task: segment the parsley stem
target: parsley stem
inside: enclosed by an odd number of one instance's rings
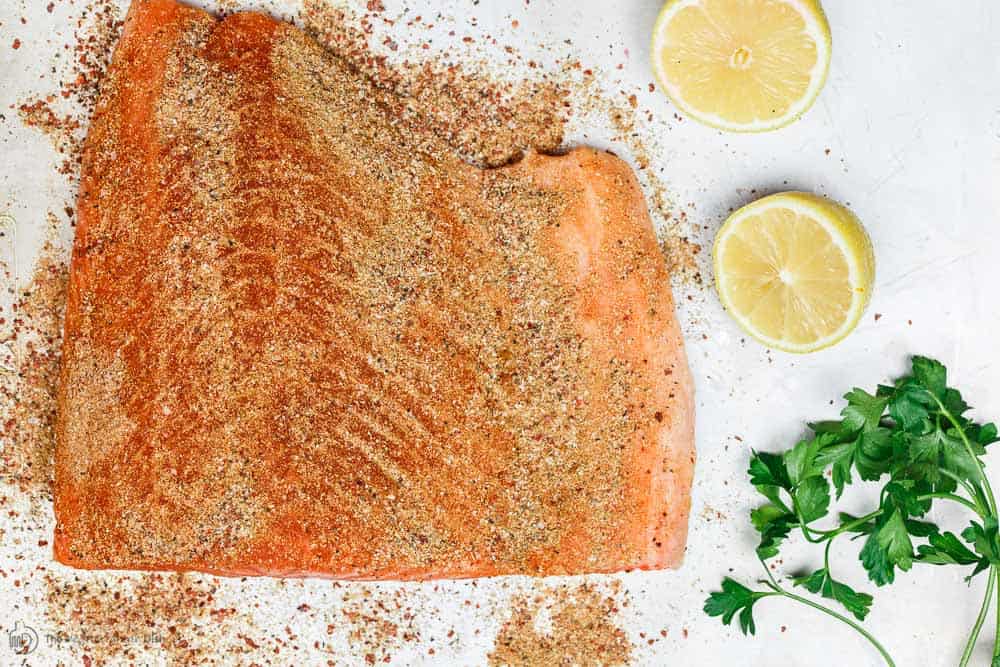
[[[969,494],[972,498],[978,498],[976,490],[967,480],[956,474],[942,467],[939,471],[941,475],[948,477],[956,482],[958,485],[963,487]]]
[[[776,584],[772,585],[777,594],[822,612],[844,623],[853,629],[861,635],[879,652],[886,663],[887,667],[895,667],[895,663],[887,651],[878,640],[861,626],[845,616],[825,606],[812,601],[808,599],[789,592]]]
[[[794,496],[792,498],[793,513],[798,520],[798,524],[801,530],[803,535],[807,541],[813,544],[820,544],[826,539],[825,537],[817,538],[813,537],[812,532],[823,534],[823,531],[815,531],[807,526],[808,522],[804,520],[798,504]]]
[[[993,596],[993,591],[996,579],[997,571],[996,566],[991,566],[983,602],[979,613],[963,652],[959,667],[967,667],[970,660],[983,625]]]
[[[949,500],[961,504],[982,517],[986,514],[985,510],[975,503],[955,494],[942,492],[923,494],[917,497],[919,501],[935,498]]]
[[[759,560],[770,582],[770,586],[774,589],[778,591],[783,591],[770,570],[765,560],[758,556],[758,560]]]
[[[941,412],[957,431],[968,455],[976,464],[981,482],[981,490],[977,484],[976,493],[971,494],[977,505],[982,509],[982,503],[979,498],[981,493],[985,493],[989,516],[997,517],[997,504],[990,482],[985,472],[985,467],[982,461],[975,453],[967,435],[955,416],[945,407],[941,400],[934,396]],[[966,667],[970,660],[990,606],[995,585],[1000,578],[1000,573],[996,565],[992,565],[990,571],[983,602],[975,623],[962,655],[960,667]],[[1000,654],[1000,598],[998,598],[997,625],[994,641],[993,656]],[[980,511],[980,515],[986,517],[988,513]]]
[[[996,607],[997,613],[996,625],[994,638],[993,657],[995,663],[997,658],[1000,654],[1000,589],[998,589],[998,598]],[[993,568],[996,572],[997,583],[1000,584],[1000,570],[995,565]]]
[[[799,514],[799,524],[803,534],[807,541],[813,544],[819,544],[830,538],[824,535],[824,531],[820,531],[809,528],[807,526],[802,520]],[[812,533],[820,534],[824,536],[819,538],[814,537]]]
[[[984,464],[975,453],[967,436],[964,430],[958,421],[944,405],[942,401],[932,394],[941,412],[957,431],[966,450],[971,459],[975,462],[987,496],[990,513],[995,517],[997,514],[997,507],[995,498],[989,480],[986,475]]]
[[[886,662],[887,667],[896,667],[890,655],[877,639],[862,627],[850,619],[825,606],[789,592],[780,586],[764,560],[759,559],[769,581],[763,583],[774,591],[774,595],[782,596],[806,605],[822,612],[848,625],[869,641],[878,651]],[[830,548],[828,543],[827,552]]]
[[[784,595],[788,598],[811,607],[845,623],[859,633],[872,644],[885,660],[888,667],[895,667],[895,664],[888,652],[875,637],[858,624],[845,616],[836,612],[829,608],[797,595],[784,591]]]
[[[832,539],[838,535],[848,531],[869,521],[879,516],[883,511],[881,508],[859,518],[844,524],[835,529],[827,530],[822,530],[810,528],[812,532],[823,536],[822,540],[815,540],[816,543]]]

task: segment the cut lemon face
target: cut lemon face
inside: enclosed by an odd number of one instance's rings
[[[844,206],[811,194],[788,192],[766,197],[740,209],[730,216],[717,234],[713,250],[716,287],[724,306],[748,333],[768,346],[789,352],[806,353],[836,344],[854,329],[869,301],[875,270],[875,261],[870,239],[858,219]]]
[[[829,26],[818,0],[669,0],[663,8],[655,25],[652,46],[654,72],[674,104],[689,116],[718,129],[742,132],[759,132],[780,128],[797,119],[812,105],[824,83],[830,59],[831,41]]]

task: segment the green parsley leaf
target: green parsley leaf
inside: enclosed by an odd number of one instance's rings
[[[947,388],[944,395],[942,402],[946,410],[956,417],[960,417],[971,408],[963,399],[960,393],[956,390],[952,388]]]
[[[760,559],[765,560],[778,556],[780,545],[797,521],[793,514],[786,512],[775,514],[769,511],[759,512],[764,508],[760,508],[751,513],[751,519],[761,536],[761,540],[756,551]]]
[[[846,431],[855,432],[866,430],[871,430],[879,426],[888,401],[885,397],[872,396],[860,388],[855,388],[843,397],[849,402],[841,413],[844,418],[843,427]]]
[[[788,517],[794,520],[794,516],[785,508],[769,503],[754,509],[750,514],[752,524],[758,532],[765,530],[768,525],[781,518]]]
[[[947,386],[947,375],[945,367],[938,361],[918,355],[913,357],[911,361],[913,374],[913,378],[938,399],[944,399]]]
[[[843,433],[845,429],[842,421],[821,421],[808,424],[809,428],[816,434],[826,434],[839,435]]]
[[[846,485],[851,483],[852,479],[850,470],[854,462],[855,451],[857,446],[857,440],[838,444],[826,447],[817,454],[816,464],[825,468],[832,465],[832,480],[836,489],[837,498],[840,498]]]
[[[743,634],[755,634],[756,629],[752,613],[754,604],[760,599],[767,596],[767,593],[756,592],[727,577],[722,581],[722,591],[712,592],[703,607],[704,612],[710,616],[721,616],[724,624],[729,625],[735,615],[739,613],[740,628]]]
[[[982,524],[972,521],[969,527],[962,532],[962,536],[968,543],[972,544],[975,551],[984,559],[993,564],[1000,564],[1000,542],[998,542],[998,523],[996,517],[987,517]]]
[[[817,463],[817,456],[821,450],[835,441],[835,437],[829,434],[821,434],[811,439],[801,441],[792,449],[785,453],[783,458],[788,477],[794,487],[809,477],[822,475],[825,466]]]
[[[942,478],[941,456],[945,435],[941,429],[934,429],[926,433],[920,434],[908,434],[901,432],[898,439],[904,442],[901,456],[902,466],[908,476],[918,479],[926,480],[931,483],[938,483]]]
[[[950,532],[930,535],[928,545],[917,546],[918,560],[932,564],[943,565],[948,564],[969,565],[979,562],[979,557],[962,543],[957,536]]]
[[[931,504],[929,500],[919,500],[915,483],[910,480],[900,480],[891,482],[885,486],[884,491],[907,516],[914,516],[919,517],[924,515],[930,508]]]
[[[888,406],[889,412],[895,422],[904,430],[910,432],[922,432],[930,417],[931,408],[935,407],[936,403],[932,394],[926,389],[909,378],[900,382],[890,399]]]
[[[945,435],[943,430],[936,428],[926,433],[917,435],[912,435],[908,438],[909,446],[909,451],[912,461],[931,463],[936,466],[939,465],[939,459]]]
[[[910,519],[906,519],[904,522],[909,534],[915,537],[929,537],[938,533],[940,529],[935,523],[918,521]]]
[[[903,513],[893,506],[887,517],[884,513],[879,517],[860,554],[860,559],[871,580],[879,586],[894,582],[896,568],[906,571],[911,568],[913,560],[913,547],[904,520]]]
[[[825,568],[821,568],[810,575],[793,579],[795,585],[802,586],[812,593],[821,595],[825,598],[837,600],[852,614],[859,620],[863,621],[869,612],[873,599],[871,595],[857,592],[845,584],[834,580]]]
[[[772,486],[790,490],[792,486],[782,455],[765,452],[754,452],[751,458],[748,473],[750,477],[751,484],[758,487],[763,486]]]
[[[781,455],[764,452],[753,452],[748,471],[752,483],[758,491],[774,504],[790,512],[781,496],[781,489],[791,491],[792,487]]]
[[[796,487],[794,495],[795,505],[802,520],[807,523],[817,520],[827,514],[830,501],[829,484],[823,476],[814,476],[806,479]]]
[[[978,463],[969,452],[960,438],[948,431],[941,440],[941,467],[965,479],[976,482],[978,481],[980,472]],[[977,454],[985,454],[984,450],[980,452],[973,450]]]
[[[876,481],[891,468],[893,449],[890,430],[885,428],[877,428],[869,431],[862,432],[858,440],[858,445],[855,452],[855,467],[863,480],[870,481]]]
[[[966,432],[970,439],[985,448],[987,446],[996,442],[1000,441],[996,425],[992,423],[981,425],[971,424],[966,430]]]
[[[923,433],[916,434],[900,431],[893,433],[896,463],[892,476],[907,478],[930,485],[925,492],[936,491],[950,493],[956,489],[957,483],[952,477],[943,473],[944,471],[956,474],[963,478],[977,479],[976,463],[970,460],[962,442],[940,428],[934,427]],[[947,463],[944,458],[946,450],[948,454]]]
[[[989,568],[991,563],[988,559],[982,558],[977,563],[971,574],[964,578],[967,583],[968,583],[976,576]]]

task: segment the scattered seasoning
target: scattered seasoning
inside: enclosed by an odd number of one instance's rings
[[[51,95],[49,98],[21,104],[18,109],[19,115],[25,126],[37,128],[49,137],[56,151],[65,156],[58,171],[63,174],[71,174],[79,162],[82,145],[81,129],[82,125],[77,114],[66,114],[58,117],[53,109],[52,103],[55,99]]]
[[[0,440],[11,443],[0,452],[0,473],[4,478],[16,482],[20,490],[35,499],[50,498],[57,386],[61,351],[62,324],[65,302],[68,264],[66,253],[48,243],[43,249],[30,282],[20,293],[14,305],[12,326],[0,327],[0,344],[12,351],[15,373],[0,375]]]
[[[700,514],[701,518],[707,521],[725,521],[729,519],[724,513],[717,509],[706,504],[703,508]]]
[[[73,45],[65,45],[65,49],[72,53],[68,67],[61,73],[57,90],[43,95],[37,95],[23,101],[18,106],[19,115],[26,125],[37,128],[50,137],[57,152],[64,156],[57,171],[76,184],[86,126],[86,120],[92,113],[98,97],[101,81],[106,71],[123,24],[118,3],[114,0],[88,0],[75,20],[76,30]],[[54,4],[50,3],[47,8],[50,14],[53,10]]]
[[[393,111],[405,120],[416,120],[443,139],[466,160],[481,166],[500,166],[518,159],[527,148],[546,153],[558,149],[562,143],[566,116],[564,103],[570,91],[542,75],[517,81],[498,78],[485,67],[425,58],[419,61],[390,62],[386,56],[374,52],[369,41],[372,15],[357,17],[345,8],[332,6],[324,0],[305,0],[300,18],[309,34],[380,87],[395,94],[387,99]]]
[[[420,643],[424,639],[421,634],[421,617],[426,622],[428,611],[414,605],[415,596],[408,595],[406,591],[398,588],[386,589],[361,585],[350,589],[342,595],[340,608],[334,617],[336,621],[347,620],[347,638],[356,654],[364,654],[367,664],[389,663],[397,651],[406,644]]]
[[[701,249],[700,245],[691,241],[688,237],[677,235],[676,229],[660,227],[658,231],[658,242],[671,276],[688,283],[701,284],[702,278],[698,264],[698,259]]]
[[[76,653],[87,656],[96,665],[119,664],[125,661],[144,661],[153,654],[173,665],[204,664],[208,660],[224,655],[239,663],[238,655],[252,651],[254,640],[240,639],[236,632],[237,625],[246,627],[246,620],[235,609],[222,606],[216,600],[217,585],[212,578],[178,573],[171,574],[149,573],[130,575],[103,575],[99,573],[82,572],[76,575],[45,575],[47,611],[47,619],[52,629],[44,639],[49,647],[70,648]]]
[[[488,657],[490,666],[520,667],[549,666],[599,666],[626,665],[630,663],[633,648],[625,633],[617,624],[618,601],[589,583],[575,587],[560,588],[544,593],[528,594],[512,601],[511,615],[497,634],[494,648]]]

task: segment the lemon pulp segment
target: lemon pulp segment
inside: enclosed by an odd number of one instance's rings
[[[724,306],[750,334],[774,348],[795,352],[808,352],[837,343],[853,329],[869,301],[874,274],[874,255],[868,235],[855,216],[842,205],[807,193],[784,193],[764,198],[737,211],[725,223],[716,238],[713,252],[717,287]]]
[[[825,80],[830,58],[831,38],[825,15],[818,3],[810,0],[670,0],[662,10],[655,27],[652,47],[654,70],[669,97],[687,114],[711,126],[732,131],[763,131],[779,128],[795,120],[811,106]]]

